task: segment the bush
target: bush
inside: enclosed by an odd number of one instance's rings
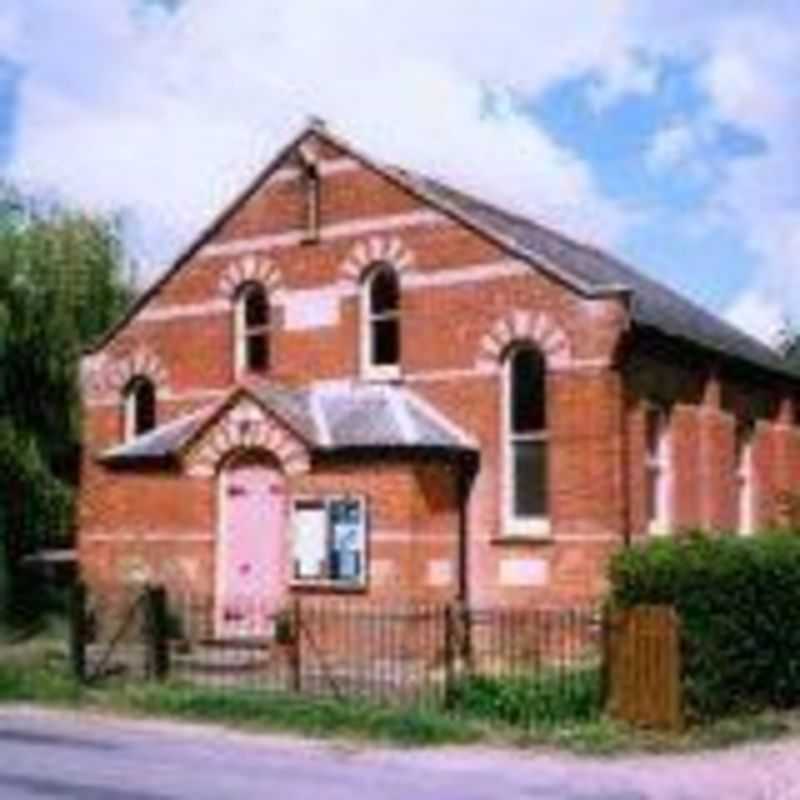
[[[515,726],[556,725],[560,723],[589,720],[598,715],[602,705],[601,681],[598,669],[583,669],[569,673],[564,673],[553,670],[531,675],[508,678],[497,678],[478,675],[466,677],[455,684],[450,695],[451,709],[473,717],[502,722]]]
[[[678,610],[682,627],[683,684],[688,708],[694,715],[708,718],[736,712],[746,712],[766,708],[790,708],[800,705],[800,535],[783,532],[744,538],[729,536],[710,537],[696,532],[684,537],[653,541],[618,553],[610,565],[613,602],[624,608],[640,604],[671,604]]]

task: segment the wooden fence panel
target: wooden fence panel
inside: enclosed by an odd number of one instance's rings
[[[684,724],[682,702],[680,647],[680,623],[676,611],[671,606],[639,606],[629,609],[614,610],[609,617],[607,664],[610,714],[618,719],[637,725],[679,731]]]

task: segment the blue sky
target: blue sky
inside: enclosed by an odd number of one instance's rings
[[[708,306],[724,313],[726,303],[746,289],[754,256],[734,231],[721,226],[693,228],[690,223],[692,215],[702,215],[718,177],[698,176],[688,169],[653,170],[647,157],[655,137],[676,118],[687,118],[702,112],[707,100],[698,93],[691,69],[683,63],[663,63],[657,73],[658,90],[650,96],[629,96],[607,108],[593,108],[587,97],[587,78],[556,84],[529,109],[558,141],[581,154],[590,164],[603,193],[644,216],[641,222],[632,224],[619,243],[616,252]],[[701,155],[707,169],[724,171],[727,162],[756,155],[763,147],[758,139],[728,124],[718,129],[717,138]]]
[[[160,0],[5,0],[0,11],[0,172],[11,180],[93,210],[125,212],[130,249],[151,278],[310,113],[321,114],[338,131],[385,159],[427,171],[611,250],[765,339],[774,337],[785,317],[800,318],[800,100],[800,6],[789,0],[707,0],[702,6],[688,0],[562,0],[558,5],[505,0],[500,14],[494,0],[473,0],[466,15],[461,0],[399,0],[389,6],[376,0],[259,0],[175,2]]]

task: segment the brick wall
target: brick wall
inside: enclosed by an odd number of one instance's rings
[[[675,521],[680,525],[729,526],[735,514],[732,476],[734,415],[729,398],[749,397],[751,387],[733,381],[724,393],[710,391],[713,364],[699,355],[690,364],[681,355],[666,359],[634,351],[620,364],[621,343],[629,320],[623,303],[615,299],[587,299],[508,255],[504,250],[328,144],[318,147],[322,177],[320,241],[303,244],[304,183],[289,162],[257,191],[171,277],[160,283],[137,315],[85,364],[86,456],[80,502],[81,558],[87,574],[119,575],[119,561],[148,552],[156,562],[193,558],[195,579],[213,584],[214,480],[163,474],[109,473],[95,462],[94,455],[120,441],[119,394],[126,376],[144,370],[157,381],[160,423],[222,396],[234,383],[230,288],[250,274],[268,283],[274,309],[272,378],[294,384],[356,378],[359,373],[358,270],[369,263],[370,253],[398,260],[402,291],[402,369],[404,382],[480,443],[480,463],[468,504],[470,587],[476,603],[553,601],[595,595],[602,590],[607,554],[644,530],[643,409],[650,399],[671,404],[675,455]],[[315,462],[309,474],[293,479],[291,491],[353,491],[370,495],[373,531],[369,591],[383,597],[454,594],[458,520],[455,477],[448,463],[386,460],[375,464]],[[502,535],[500,355],[517,338],[531,338],[547,352],[552,534],[542,541],[510,540]],[[762,414],[757,443],[760,512],[765,519],[776,512],[775,494],[800,479],[800,446],[784,410],[782,428],[774,415]]]

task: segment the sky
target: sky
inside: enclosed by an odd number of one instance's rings
[[[786,319],[800,321],[800,3],[794,0],[391,0],[21,0],[2,0],[0,7],[0,175],[30,189],[97,213],[121,213],[127,242],[144,283],[158,274],[201,228],[311,115],[323,117],[332,129],[384,161],[415,168],[604,247],[767,341],[774,341]]]

